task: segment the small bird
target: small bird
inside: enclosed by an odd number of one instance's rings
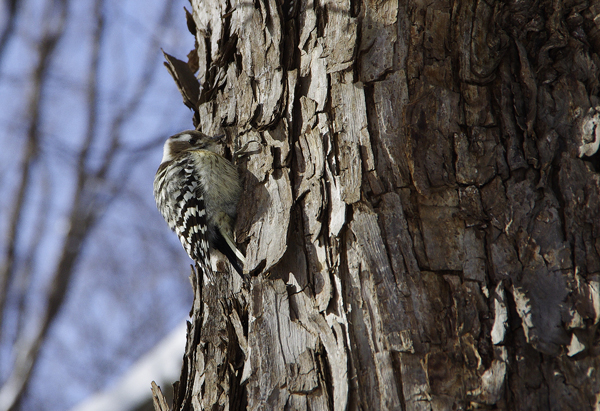
[[[191,258],[210,276],[212,269],[210,260],[215,249],[224,254],[237,272],[242,276],[245,258],[236,245],[233,238],[233,226],[236,216],[236,210],[241,191],[241,186],[237,170],[231,162],[215,152],[217,146],[216,142],[223,136],[211,137],[195,130],[187,130],[172,136],[164,143],[162,160],[154,180],[154,196],[159,210],[171,229],[177,233],[183,247]]]

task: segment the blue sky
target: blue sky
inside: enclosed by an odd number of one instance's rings
[[[183,104],[175,84],[164,67],[160,48],[182,60],[193,47],[195,38],[187,31],[183,7],[191,8],[187,1],[106,0],[104,4],[105,28],[100,57],[98,91],[98,120],[86,166],[92,172],[101,165],[108,148],[115,119],[126,110],[137,90],[144,84],[141,100],[119,127],[121,137],[118,155],[112,160],[105,180],[87,182],[94,199],[89,205],[93,208],[120,189],[86,240],[69,286],[66,299],[49,332],[22,405],[23,410],[65,410],[93,392],[109,385],[139,357],[187,316],[192,298],[188,277],[190,260],[155,208],[152,192],[152,181],[161,156],[160,141],[181,130],[192,128],[191,113]],[[14,280],[9,287],[8,302],[0,333],[0,383],[6,379],[14,359],[16,338],[35,328],[37,319],[45,307],[45,293],[61,249],[75,190],[77,155],[81,151],[88,119],[86,94],[91,52],[92,32],[98,17],[93,11],[94,1],[70,1],[66,30],[58,45],[43,90],[42,114],[38,136],[41,150],[33,168],[16,251],[17,261]],[[57,19],[48,7],[54,0],[23,1],[16,30],[0,62],[0,245],[4,254],[7,244],[6,234],[20,173],[29,115],[27,104],[32,87],[31,74],[37,60],[37,50],[42,30]],[[161,27],[159,23],[166,10],[172,14]],[[138,150],[154,142],[151,150]],[[31,278],[22,275],[31,267]],[[0,27],[7,22],[0,18]]]

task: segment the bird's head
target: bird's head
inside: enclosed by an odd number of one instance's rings
[[[224,135],[212,137],[196,130],[187,130],[169,137],[165,143],[163,149],[163,154],[162,163],[172,160],[176,156],[183,151],[192,149],[193,150],[204,150],[215,151],[216,143],[222,139]]]

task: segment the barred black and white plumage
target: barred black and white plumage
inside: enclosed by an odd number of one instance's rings
[[[218,250],[226,256],[236,270],[241,276],[244,256],[237,248],[233,239],[233,223],[236,217],[236,209],[241,190],[238,173],[232,163],[214,151],[216,146],[215,139],[195,130],[188,130],[172,136],[165,142],[162,161],[155,176],[154,185],[154,194],[157,206],[170,228],[176,232],[186,252],[208,275],[211,271],[210,257],[212,250]]]

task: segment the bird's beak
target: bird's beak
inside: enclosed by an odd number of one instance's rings
[[[220,135],[214,136],[210,138],[213,142],[220,142],[225,136],[225,134]]]

